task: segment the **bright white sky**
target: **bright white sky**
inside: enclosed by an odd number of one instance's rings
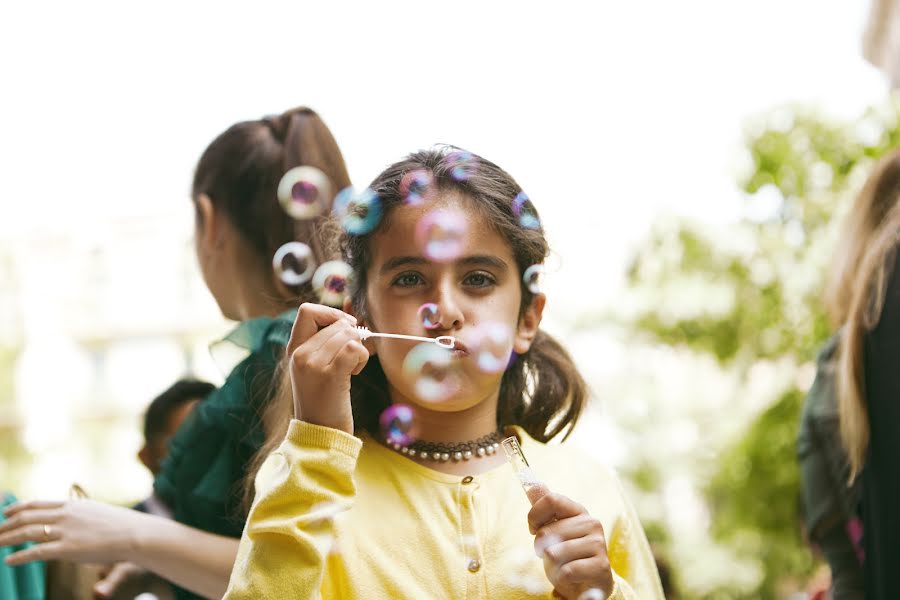
[[[852,115],[885,94],[883,77],[859,58],[860,36],[868,3],[814,0],[587,2],[461,1],[449,2],[155,2],[10,2],[0,9],[0,54],[3,58],[0,104],[0,235],[26,236],[37,228],[88,236],[96,225],[118,215],[170,214],[172,226],[189,232],[191,215],[186,198],[193,167],[204,146],[229,124],[306,103],[319,111],[336,134],[357,185],[365,185],[383,166],[412,150],[443,141],[463,146],[498,162],[517,178],[537,204],[564,268],[550,312],[590,308],[614,293],[629,251],[659,214],[674,213],[720,222],[738,215],[733,180],[741,123],[745,117],[786,101],[812,102],[838,114]]]

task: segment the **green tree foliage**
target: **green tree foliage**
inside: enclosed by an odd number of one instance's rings
[[[763,575],[757,589],[741,592],[748,598],[776,598],[777,585],[786,578],[806,576],[814,565],[801,533],[795,439],[805,389],[802,376],[830,331],[821,300],[824,277],[844,215],[876,159],[900,143],[900,102],[890,101],[849,122],[837,122],[802,107],[783,107],[749,123],[744,134],[749,167],[738,182],[744,194],[744,217],[724,232],[687,221],[657,227],[629,270],[629,285],[633,290],[656,291],[631,319],[628,326],[647,340],[714,358],[719,367],[749,381],[759,363],[787,365],[799,375],[773,396],[770,406],[749,422],[741,435],[721,452],[705,493],[711,506],[713,535],[737,554],[758,564]],[[722,300],[673,308],[668,292],[690,285],[705,290],[698,297]],[[644,463],[638,469],[641,481],[655,480]],[[733,597],[718,590],[706,593],[706,598]]]

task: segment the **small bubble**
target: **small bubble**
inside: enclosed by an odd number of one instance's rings
[[[298,220],[309,219],[319,216],[324,210],[331,195],[331,185],[326,175],[317,168],[309,166],[298,166],[287,171],[280,181],[277,190],[278,200],[285,212],[293,218]]]
[[[415,393],[418,398],[425,401],[436,402],[448,399],[460,389],[460,383],[458,369],[458,362],[453,359],[452,353],[445,349],[432,343],[425,342],[417,345],[406,355],[402,367],[403,376],[412,384]]]
[[[374,191],[368,188],[360,190],[349,187],[340,191],[334,199],[333,213],[339,220],[343,229],[351,235],[366,235],[376,228],[381,219],[382,213],[381,199]]]
[[[469,351],[474,356],[477,367],[484,372],[493,373],[503,372],[509,365],[513,342],[511,328],[501,323],[486,323],[476,327],[468,341]]]
[[[429,170],[418,169],[406,173],[401,180],[400,187],[400,192],[403,202],[409,205],[419,205],[432,198],[434,194],[433,175]]]
[[[453,179],[457,181],[464,181],[469,179],[477,172],[478,166],[477,160],[471,152],[463,151],[454,151],[447,155],[446,161],[450,168],[450,174]]]
[[[305,244],[298,242],[288,242],[277,250],[273,258],[273,266],[276,274],[283,283],[290,286],[298,286],[308,282],[313,275],[315,268],[312,250]]]
[[[530,292],[534,294],[543,294],[543,283],[545,271],[543,265],[539,264],[535,264],[526,269],[523,275],[523,281]]]
[[[417,224],[415,235],[416,241],[425,256],[437,262],[450,262],[461,254],[466,240],[467,228],[466,218],[460,211],[453,209],[438,209],[428,213],[421,218]]]
[[[539,229],[541,225],[535,209],[527,194],[520,192],[513,201],[512,206],[512,210],[518,221],[521,226],[528,229]]]
[[[312,279],[313,286],[323,304],[341,308],[349,290],[348,290],[352,269],[348,264],[342,261],[328,261],[320,266],[315,272]]]
[[[440,314],[439,307],[433,303],[425,303],[418,310],[418,316],[424,327],[429,330],[439,328],[441,316]]]
[[[414,437],[412,433],[414,423],[413,420],[413,412],[412,408],[404,404],[393,404],[381,413],[379,421],[382,433],[389,443],[405,446],[414,441]]]

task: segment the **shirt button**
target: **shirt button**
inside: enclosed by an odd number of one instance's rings
[[[471,483],[474,479],[472,476],[467,476],[462,479],[462,484],[467,484]]]
[[[468,569],[471,573],[475,573],[480,570],[481,563],[476,559],[472,559],[473,560],[470,560],[468,565]]]

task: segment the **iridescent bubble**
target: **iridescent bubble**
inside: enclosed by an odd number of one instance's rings
[[[439,307],[433,303],[425,303],[418,310],[418,315],[420,320],[426,329],[435,329],[440,326],[440,319],[441,317]]]
[[[339,220],[344,230],[353,235],[364,235],[369,233],[377,226],[381,219],[382,211],[381,199],[374,191],[368,188],[360,190],[351,187],[347,187],[339,192],[334,200],[333,213]]]
[[[445,208],[432,211],[423,216],[417,224],[415,234],[416,241],[425,256],[437,262],[450,262],[459,256],[463,249],[467,232],[467,224],[465,216],[459,210]]]
[[[495,373],[504,371],[510,363],[513,343],[512,332],[509,326],[501,323],[486,323],[476,327],[467,342],[470,354],[474,357],[477,367],[484,372]]]
[[[477,160],[470,152],[464,151],[454,151],[447,155],[446,161],[450,168],[450,176],[457,181],[464,181],[468,179],[477,172],[478,166]]]
[[[517,218],[521,226],[530,229],[539,229],[541,224],[533,204],[526,193],[520,192],[513,201],[512,206],[512,211]]]
[[[545,270],[543,264],[535,264],[526,269],[523,275],[523,281],[529,291],[534,294],[543,294],[543,283]]]
[[[286,243],[277,250],[273,258],[273,266],[276,274],[283,283],[290,286],[299,286],[310,280],[315,270],[315,264],[312,251],[306,244],[294,241]]]
[[[331,185],[326,175],[319,169],[309,166],[297,166],[286,172],[280,181],[277,190],[278,200],[282,207],[292,218],[300,220],[314,218],[321,214],[331,196]]]
[[[414,392],[419,399],[426,401],[435,402],[447,399],[457,392],[460,387],[460,383],[458,371],[458,361],[454,360],[452,352],[435,344],[426,342],[417,345],[406,355],[402,367],[403,376],[413,385]]]
[[[315,272],[312,279],[312,284],[322,303],[330,306],[341,307],[349,291],[349,284],[353,269],[345,262],[336,260],[323,263]]]
[[[380,416],[379,421],[382,433],[387,441],[392,444],[398,444],[405,447],[414,441],[414,437],[412,433],[414,423],[413,420],[413,411],[410,406],[403,404],[394,404],[387,408]]]
[[[400,187],[400,192],[403,202],[409,205],[419,205],[432,198],[434,194],[433,175],[429,170],[418,169],[406,173],[401,180]]]

